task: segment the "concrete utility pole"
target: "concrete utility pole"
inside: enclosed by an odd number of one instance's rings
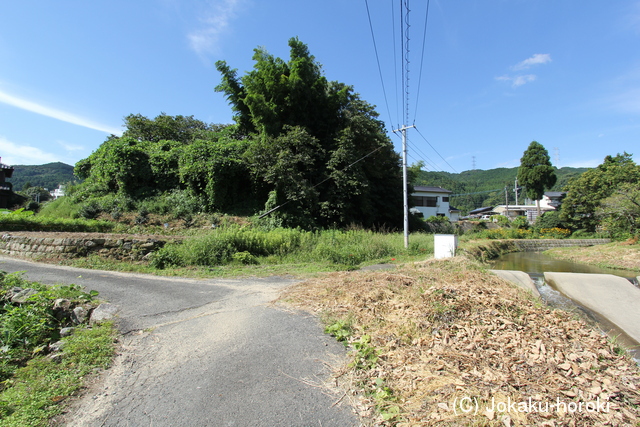
[[[409,218],[408,199],[408,195],[407,160],[407,155],[406,132],[407,129],[415,127],[414,125],[410,126],[404,126],[400,129],[394,130],[394,132],[401,131],[402,135],[402,142],[403,164],[403,185],[404,227],[404,247],[408,249],[409,243],[408,237],[409,235]]]
[[[518,203],[518,180],[516,176],[515,181],[514,187],[515,197],[515,204],[517,207]]]
[[[504,187],[505,193],[505,211],[507,218],[509,218],[508,201],[508,188],[505,184],[505,189]]]

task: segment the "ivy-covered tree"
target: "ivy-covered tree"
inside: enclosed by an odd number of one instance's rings
[[[536,200],[538,218],[540,215],[540,206],[539,202],[544,194],[545,189],[551,189],[557,180],[555,169],[552,165],[547,151],[542,145],[535,141],[532,141],[521,159],[521,164],[518,170],[518,182],[525,187],[525,193],[527,197]]]
[[[140,115],[130,115],[125,118],[126,129],[122,137],[110,136],[94,153],[76,164],[75,174],[86,181],[75,191],[74,196],[81,201],[108,195],[116,195],[122,200],[138,200],[176,191],[185,191],[198,200],[197,205],[211,211],[222,211],[238,204],[245,204],[248,194],[252,194],[248,168],[243,157],[249,142],[237,134],[236,126],[210,125],[190,117],[161,115],[152,120]]]
[[[337,82],[330,82],[324,77],[321,66],[309,52],[308,47],[296,38],[289,39],[290,55],[288,62],[273,56],[261,48],[255,49],[253,70],[241,77],[222,60],[215,64],[223,79],[215,89],[225,95],[235,113],[235,120],[243,131],[253,135],[254,146],[247,152],[246,158],[254,173],[256,186],[266,185],[271,195],[264,209],[282,205],[273,215],[280,216],[284,225],[329,226],[357,223],[369,227],[377,225],[398,226],[402,220],[402,183],[399,157],[385,133],[383,124],[372,106],[359,98],[350,86]]]
[[[614,156],[606,156],[602,164],[585,172],[579,177],[570,181],[564,189],[567,193],[562,205],[562,218],[571,224],[573,229],[584,229],[588,231],[595,231],[603,218],[611,219],[617,216],[615,205],[619,203],[630,203],[628,206],[632,215],[629,223],[630,227],[633,220],[633,205],[636,198],[632,190],[640,185],[640,166],[636,165],[632,158],[632,154],[625,153]],[[620,212],[619,218],[623,219],[627,215]],[[600,214],[596,215],[601,207]]]

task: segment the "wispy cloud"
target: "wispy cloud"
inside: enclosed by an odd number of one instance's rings
[[[550,54],[535,54],[532,56],[522,61],[515,65],[509,68],[514,71],[526,70],[536,65],[545,64],[552,61]],[[535,74],[517,74],[513,75],[505,75],[494,78],[499,81],[509,82],[513,88],[515,88],[534,81],[538,78]]]
[[[201,27],[191,32],[187,35],[190,48],[196,52],[199,56],[203,57],[209,54],[219,52],[219,47],[220,37],[227,31],[231,21],[235,16],[241,0],[219,0],[221,1],[209,4],[209,9],[200,20]]]
[[[85,146],[75,145],[69,144],[64,141],[60,140],[57,140],[56,143],[62,147],[67,151],[70,152],[77,151],[81,151],[85,150]]]
[[[529,74],[527,75],[510,76],[506,75],[502,76],[496,78],[496,80],[501,81],[506,81],[511,83],[512,87],[517,87],[536,80],[536,75]]]
[[[0,90],[0,103],[6,104],[28,111],[45,116],[69,123],[111,134],[119,135],[123,132],[119,129],[97,123],[73,114],[47,106],[28,100],[14,96]]]
[[[58,161],[63,161],[57,155],[45,152],[38,148],[30,146],[18,144],[8,140],[4,137],[0,136],[0,151],[2,154],[2,163],[13,165],[27,164],[30,165],[48,163]]]
[[[528,58],[521,62],[511,67],[512,70],[521,70],[528,69],[532,66],[546,63],[551,62],[551,58],[550,54],[534,54],[532,57]]]

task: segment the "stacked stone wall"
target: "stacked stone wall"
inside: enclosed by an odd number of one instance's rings
[[[144,239],[112,238],[68,238],[37,237],[3,234],[0,238],[0,254],[29,258],[66,259],[86,256],[96,254],[102,257],[123,260],[138,261],[148,259],[151,253],[158,250],[165,245],[166,241],[153,238]]]

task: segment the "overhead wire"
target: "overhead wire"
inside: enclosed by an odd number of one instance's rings
[[[342,172],[353,166],[366,158],[370,156],[384,147],[384,145],[380,145],[380,146],[368,153],[358,159],[345,167],[337,171]],[[258,217],[260,219],[264,217],[286,205],[293,200],[290,199],[285,202],[277,206],[266,212]],[[314,189],[334,177],[330,175],[320,182],[309,188]]]
[[[421,57],[420,65],[420,69],[418,77],[418,82],[416,96],[416,104],[414,114],[414,119],[413,121],[414,125],[417,116],[419,97],[420,92],[423,69],[425,54],[426,39],[427,31],[429,10],[430,0],[427,0],[424,25],[423,38]]]
[[[416,126],[415,128],[418,133],[424,140],[436,153],[455,173],[458,173],[444,158],[426,138],[420,131]]]
[[[368,4],[368,0],[365,0],[366,9],[372,38],[376,57],[377,65],[382,86],[385,103],[390,122],[391,122],[391,116],[385,88],[384,81],[381,68],[380,63],[377,46],[375,39],[375,36],[372,23]]]

